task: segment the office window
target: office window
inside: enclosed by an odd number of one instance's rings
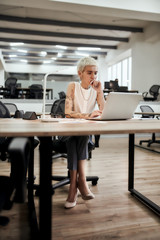
[[[122,79],[121,75],[122,69],[122,65],[120,61],[117,65],[117,76],[119,83],[120,87],[122,84]]]
[[[108,81],[110,80],[114,80],[114,79],[118,78],[119,84],[119,86],[127,86],[130,91],[131,87],[131,73],[132,59],[133,58],[129,57],[124,59],[123,60],[116,63],[110,66],[109,65],[108,72]]]

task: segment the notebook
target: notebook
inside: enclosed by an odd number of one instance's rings
[[[120,120],[131,119],[140,101],[141,99],[142,101],[142,94],[140,93],[113,92],[110,92],[107,97],[104,107],[101,117],[93,118],[93,120]]]

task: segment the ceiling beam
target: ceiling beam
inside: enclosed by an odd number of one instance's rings
[[[75,54],[75,50],[74,50],[65,49],[65,51],[62,49],[51,49],[45,48],[29,47],[23,46],[23,49],[29,51],[37,52],[42,51],[46,51],[48,55],[51,55],[55,53],[61,53],[59,52],[63,53],[68,54],[66,53],[71,54]],[[76,50],[79,54],[84,53],[85,53],[89,55],[105,55],[108,53],[106,52],[101,51],[97,51],[81,50]],[[1,44],[0,45],[0,49],[4,49],[11,50],[12,52],[19,49],[20,48],[14,47],[14,49],[10,46],[5,45]],[[12,54],[11,52],[10,54]]]
[[[21,63],[21,65],[28,64],[36,65],[40,65],[45,64],[42,62],[44,61],[39,62],[37,61],[33,62],[35,61],[29,61],[24,63],[19,61],[5,60],[5,63],[12,63],[20,65]],[[54,61],[54,65],[52,61],[52,63],[48,63],[44,65],[46,65],[59,66],[57,65],[62,66],[62,65],[65,66],[74,66],[75,65],[76,67],[77,63],[78,62],[74,63],[62,62],[55,62]]]
[[[89,39],[104,40],[115,41],[128,42],[129,40],[129,38],[118,37],[102,36],[95,35],[79,34],[75,34],[67,33],[57,32],[41,31],[31,30],[27,30],[12,28],[6,28],[0,27],[0,32],[7,33],[19,34],[30,35],[42,36],[57,37],[68,38],[85,39]]]
[[[49,45],[53,45],[51,46],[58,45],[62,45],[70,47],[89,47],[94,48],[111,49],[117,49],[117,46],[109,45],[92,44],[73,43],[69,42],[68,43],[64,42],[48,41],[34,40],[26,39],[6,38],[0,38],[0,41],[5,42],[20,42],[20,41],[27,44],[32,44]]]
[[[45,25],[49,25],[64,26],[80,28],[92,29],[96,29],[115,30],[121,31],[138,32],[143,32],[143,28],[133,27],[122,26],[112,25],[96,24],[79,22],[63,21],[54,20],[37,18],[31,18],[27,17],[23,18],[23,17],[10,16],[6,15],[0,15],[0,21],[5,21],[23,23],[36,24]]]

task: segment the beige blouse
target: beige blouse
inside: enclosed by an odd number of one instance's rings
[[[79,112],[82,113],[92,113],[94,110],[96,104],[97,92],[91,87],[88,89],[86,89],[82,88],[80,83],[76,82],[75,83],[74,103],[74,107],[73,111]]]

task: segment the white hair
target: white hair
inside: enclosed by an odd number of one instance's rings
[[[77,71],[79,71],[83,72],[84,68],[89,65],[91,65],[98,66],[97,62],[94,58],[90,57],[85,57],[81,59],[80,59],[77,65]]]

